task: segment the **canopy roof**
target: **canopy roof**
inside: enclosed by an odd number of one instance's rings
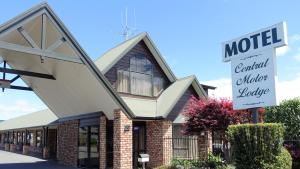
[[[109,119],[113,119],[113,113],[115,109],[121,109],[131,117],[134,116],[105,78],[62,23],[46,3],[42,3],[37,6],[29,10],[0,26],[0,54],[11,68],[19,70],[52,75],[55,80],[26,76],[21,76],[22,80],[28,85],[59,118],[101,111],[106,114]]]
[[[34,127],[46,126],[49,125],[57,120],[58,118],[55,114],[48,109],[44,110],[32,113],[14,118],[4,121],[0,123],[0,131],[14,129],[35,128]]]
[[[4,24],[0,28],[0,56],[14,69],[46,74],[52,75],[55,79],[49,79],[26,76],[21,76],[22,80],[34,91],[49,108],[50,110],[41,111],[5,121],[0,126],[0,130],[4,130],[48,125],[57,119],[97,112],[103,112],[109,119],[113,119],[113,113],[115,109],[122,109],[130,118],[166,118],[178,101],[189,87],[192,86],[200,97],[208,97],[195,76],[191,76],[181,79],[177,79],[168,66],[157,49],[147,33],[142,33],[110,50],[93,63],[77,42],[46,3],[42,3]],[[144,41],[147,46],[169,79],[172,83],[158,98],[153,100],[136,98],[122,97],[115,91],[103,75],[123,56],[133,48],[139,41]],[[26,123],[21,119],[27,119]],[[27,120],[31,118],[35,120]]]

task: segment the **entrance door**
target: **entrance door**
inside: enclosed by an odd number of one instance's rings
[[[90,168],[99,168],[99,142],[99,127],[97,126],[85,126],[79,128],[79,136],[78,159],[78,163],[79,167]]]
[[[139,154],[144,153],[146,153],[146,145],[145,147],[146,141],[146,134],[145,123],[143,122],[134,122],[133,127],[133,165],[135,169],[142,166],[138,162],[138,158]]]

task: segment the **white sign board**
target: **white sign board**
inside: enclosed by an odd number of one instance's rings
[[[232,80],[233,100],[233,109],[242,109],[260,107],[268,106],[272,106],[277,104],[276,93],[276,81],[277,81],[275,61],[274,49],[269,49],[261,52],[250,54],[231,61]]]
[[[231,61],[233,101],[233,109],[242,109],[253,108],[277,105],[276,92],[276,83],[277,79],[276,70],[276,59],[275,48],[287,45],[287,31],[285,21],[272,26],[259,30],[235,39],[222,43],[223,61],[226,62]]]
[[[225,62],[231,61],[232,59],[240,57],[256,51],[259,51],[269,49],[274,49],[274,48],[283,46],[287,45],[287,30],[285,21],[271,26],[251,33],[235,39],[222,43],[222,60]]]

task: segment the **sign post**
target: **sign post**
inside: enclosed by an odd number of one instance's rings
[[[286,23],[282,22],[266,28],[265,28],[232,40],[222,43],[223,55],[223,61],[226,62],[231,61],[232,84],[233,110],[246,109],[251,109],[253,122],[257,124],[259,120],[258,109],[260,107],[272,106],[277,105],[276,92],[276,84],[277,80],[276,67],[276,55],[275,48],[287,45],[287,38]]]

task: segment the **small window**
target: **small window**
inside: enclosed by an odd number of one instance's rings
[[[33,132],[28,132],[27,137],[27,144],[28,142],[30,146],[34,146],[34,139]]]
[[[36,145],[37,147],[41,147],[42,145],[42,131],[37,131],[36,134]]]
[[[131,94],[147,96],[152,96],[152,77],[151,75],[143,74],[139,73],[131,72],[130,80],[131,88]]]
[[[164,82],[162,78],[158,77],[154,77],[153,82],[153,92],[154,96],[159,96],[163,90],[164,88]]]
[[[22,139],[23,141],[21,142],[26,143],[26,132],[23,132],[22,135]]]
[[[9,135],[9,143],[12,144],[13,144],[14,137],[13,132],[10,132]]]
[[[119,70],[117,76],[118,76],[117,85],[117,91],[125,93],[129,93],[129,79],[130,81],[129,72],[127,71]]]
[[[21,144],[22,142],[22,134],[23,133],[19,132],[17,134],[17,144]]]

